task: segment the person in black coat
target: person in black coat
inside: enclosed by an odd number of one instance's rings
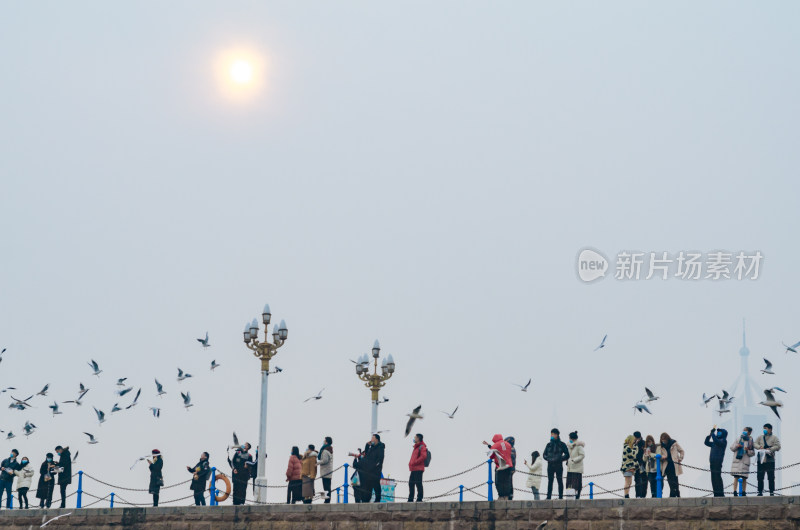
[[[371,440],[365,448],[365,454],[362,462],[359,468],[359,475],[362,481],[363,502],[369,502],[374,491],[376,504],[381,501],[381,491],[380,480],[382,476],[382,470],[385,454],[385,445],[380,440],[380,434],[374,434]]]
[[[56,453],[59,454],[59,460],[57,465],[59,469],[58,482],[60,488],[61,500],[60,508],[65,508],[66,494],[67,485],[71,484],[72,474],[72,469],[71,454],[68,447],[63,447],[59,445],[55,449]]]
[[[713,493],[714,497],[724,497],[724,486],[721,473],[722,467],[727,446],[727,431],[724,429],[719,429],[715,426],[705,438],[704,445],[710,448],[709,463],[710,461],[711,478]]]
[[[11,509],[12,505],[12,487],[15,476],[14,472],[19,469],[19,464],[17,461],[18,453],[17,449],[12,449],[9,457],[3,460],[0,464],[0,505],[2,502],[3,494],[6,493],[6,505],[7,509]]]
[[[248,481],[250,477],[250,469],[253,464],[253,458],[249,451],[251,447],[250,443],[245,443],[242,447],[237,450],[232,459],[228,457],[228,461],[232,469],[233,505],[245,505],[246,489]]]
[[[40,465],[40,474],[36,492],[36,498],[40,499],[39,508],[50,508],[51,506],[56,474],[56,467],[53,461],[53,453],[46,453],[46,460]]]
[[[193,474],[192,481],[189,488],[194,491],[194,495],[195,505],[200,506],[205,506],[206,503],[204,495],[206,488],[206,482],[210,476],[209,452],[203,452],[198,463],[194,466],[187,466],[187,471]]]
[[[551,500],[553,485],[553,479],[557,479],[558,487],[559,499],[563,499],[563,462],[569,460],[569,451],[565,443],[559,438],[560,432],[556,427],[551,430],[551,438],[544,451],[543,458],[547,463],[547,474],[548,478],[547,499]]]
[[[159,499],[160,489],[163,485],[163,459],[159,450],[157,449],[153,449],[152,454],[152,462],[149,458],[147,461],[149,465],[150,477],[148,492],[153,496],[153,506],[157,508]]]

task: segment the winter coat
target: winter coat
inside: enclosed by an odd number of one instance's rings
[[[71,455],[68,447],[64,447],[60,455],[59,456],[58,467],[64,469],[58,475],[58,484],[71,484],[72,476]]]
[[[385,443],[379,442],[376,444],[367,444],[364,457],[359,470],[364,473],[367,479],[372,478],[376,480],[380,478],[385,455]]]
[[[727,431],[724,429],[717,429],[716,434],[712,433],[706,436],[704,443],[706,446],[710,448],[710,452],[709,459],[710,463],[721,463],[724,461],[725,451],[727,444]]]
[[[781,446],[780,441],[774,434],[770,435],[765,435],[761,434],[756,440],[754,445],[755,449],[762,450],[766,450],[763,457],[759,458],[761,462],[774,462],[775,460],[774,453],[780,450]]]
[[[317,458],[318,452],[311,450],[307,450],[304,454],[303,458],[301,462],[301,475],[310,478],[315,479],[317,474]]]
[[[36,491],[36,498],[45,499],[48,497],[48,493],[53,491],[53,487],[55,482],[55,474],[50,467],[52,463],[45,460],[40,467],[40,474]]]
[[[290,481],[301,480],[302,476],[302,460],[298,456],[290,455],[286,473],[286,478]]]
[[[622,463],[620,469],[622,472],[635,471],[638,467],[636,460],[636,455],[637,451],[635,447],[630,446],[627,444],[623,444],[622,459]]]
[[[655,445],[655,451],[651,451],[649,447],[645,449],[644,458],[646,473],[657,473],[657,463],[656,454],[661,454],[661,469],[662,477],[665,473],[667,464],[667,455],[666,450],[659,445]]]
[[[584,465],[583,461],[585,457],[585,453],[584,449],[585,445],[584,441],[576,440],[575,442],[568,445],[569,453],[569,459],[567,462],[567,472],[578,473],[583,474],[584,470]]]
[[[669,444],[669,454],[673,461],[676,475],[682,475],[682,467],[680,464],[684,458],[685,453],[681,446],[675,440],[671,440]]]
[[[527,466],[529,474],[526,481],[526,487],[529,488],[533,487],[538,490],[541,486],[542,478],[542,458],[537,458],[535,462],[531,465]]]
[[[232,476],[232,480],[236,482],[246,483],[250,477],[250,465],[253,461],[253,457],[246,451],[240,450],[236,451],[230,463],[233,470]]]
[[[17,490],[24,488],[30,488],[32,483],[32,478],[35,472],[29,462],[24,467],[20,464],[19,469],[15,470],[14,473],[18,478],[17,481]]]
[[[0,480],[7,482],[13,482],[15,475],[15,470],[19,469],[20,465],[16,460],[9,457],[3,460],[0,464],[0,468],[4,468],[4,471],[0,475]]]
[[[423,442],[419,442],[414,445],[409,463],[409,471],[425,471],[425,461],[427,457],[427,445]]]
[[[516,469],[516,457],[517,455],[515,447],[515,439],[513,436],[505,437],[505,441],[509,443],[511,447],[511,462],[512,468]]]
[[[206,481],[208,480],[210,473],[210,466],[208,460],[201,460],[194,466],[193,466],[190,472],[194,474],[190,485],[190,489],[198,493],[206,490]]]
[[[162,486],[163,476],[162,472],[163,466],[163,459],[159,456],[154,458],[152,463],[149,464],[150,477],[148,489],[148,492],[152,494],[157,494]]]
[[[506,469],[512,466],[511,445],[503,439],[502,435],[499,434],[495,434],[492,439],[493,444],[490,448],[492,452],[491,459],[494,460],[497,469],[502,470]]]
[[[333,453],[331,447],[326,447],[319,453],[318,457],[319,473],[322,478],[331,478],[333,470]]]
[[[569,451],[565,443],[559,439],[554,439],[547,444],[543,454],[543,459],[550,464],[559,464],[562,462],[569,460]]]
[[[739,475],[747,477],[750,470],[751,457],[755,455],[754,444],[752,437],[749,438],[744,444],[744,451],[741,459],[737,459],[735,456],[743,442],[741,436],[730,446],[730,450],[734,453],[734,457],[732,461],[731,470],[731,475]]]

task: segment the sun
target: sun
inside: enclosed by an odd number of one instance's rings
[[[241,85],[249,84],[253,79],[253,67],[249,62],[240,59],[233,62],[230,67],[229,72],[231,80],[235,83]]]

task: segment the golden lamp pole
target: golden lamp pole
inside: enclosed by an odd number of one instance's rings
[[[378,429],[378,415],[379,393],[380,389],[386,385],[386,381],[391,378],[395,370],[395,363],[391,354],[384,358],[380,365],[381,373],[378,372],[378,362],[380,351],[379,341],[375,340],[372,350],[372,356],[374,359],[373,373],[370,373],[369,366],[370,362],[368,354],[364,354],[359,358],[355,368],[356,373],[361,380],[365,382],[365,386],[370,389],[371,393],[372,410],[371,419],[371,433],[376,433]]]

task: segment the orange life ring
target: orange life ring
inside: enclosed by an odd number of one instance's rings
[[[214,486],[215,492],[215,502],[223,502],[228,499],[231,492],[232,485],[229,479],[226,475],[222,474],[217,474],[215,478],[215,482]],[[217,488],[216,482],[220,480],[224,482],[226,488],[224,493],[220,494],[221,490]]]

